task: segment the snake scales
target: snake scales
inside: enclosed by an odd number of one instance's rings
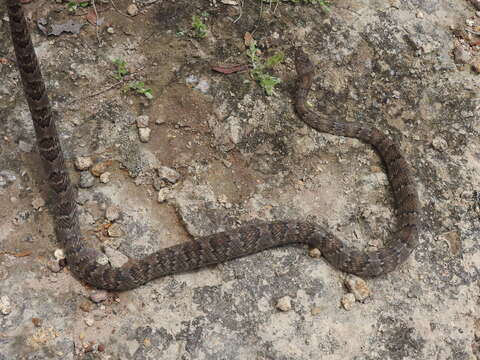
[[[391,271],[411,254],[418,242],[418,226],[419,202],[410,168],[396,144],[377,129],[366,125],[324,119],[305,106],[305,101],[312,83],[314,72],[313,64],[299,47],[296,51],[296,68],[298,76],[298,87],[295,100],[296,109],[302,120],[316,130],[336,135],[356,138],[374,147],[384,162],[393,191],[399,220],[397,233],[389,246],[375,251],[363,252],[348,247],[331,233],[314,223],[297,221],[282,221],[247,224],[235,230],[218,233],[164,249],[138,260],[131,259],[121,267],[114,268],[97,260],[104,255],[99,251],[87,246],[80,233],[77,212],[76,195],[65,166],[65,162],[47,94],[22,8],[18,0],[6,0],[13,44],[26,98],[31,114],[36,135],[37,145],[54,198],[53,212],[57,237],[64,247],[71,272],[77,277],[96,287],[112,290],[123,290],[135,288],[153,279],[163,276],[191,270],[251,254],[273,247],[296,243],[304,243],[320,249],[327,261],[337,269],[365,277],[377,276]]]

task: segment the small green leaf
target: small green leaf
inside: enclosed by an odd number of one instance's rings
[[[204,24],[199,16],[193,15],[192,18],[192,27],[195,32],[195,37],[200,38],[205,38],[207,34],[207,26]]]
[[[279,52],[274,55],[268,58],[265,63],[265,67],[270,68],[271,68],[280,63],[283,62],[285,57],[283,52]]]

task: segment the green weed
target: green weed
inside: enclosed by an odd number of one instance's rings
[[[116,71],[115,69],[116,74],[114,76],[116,80],[121,80],[124,76],[128,75],[128,71],[126,67],[126,62],[120,59],[115,59],[114,61],[113,59],[113,64],[116,65]]]
[[[153,99],[153,96],[151,88],[146,88],[144,82],[139,81],[139,82],[130,83],[128,86],[129,89],[134,91],[139,94],[144,95],[148,100]]]
[[[270,75],[266,71],[272,68],[280,63],[284,60],[284,55],[281,51],[268,58],[263,63],[257,54],[258,50],[255,40],[252,40],[246,54],[250,60],[251,66],[252,64],[252,69],[250,73],[253,79],[255,79],[264,90],[268,96],[272,95],[276,92],[274,90],[275,86],[281,83],[281,80],[277,77]]]
[[[207,35],[207,25],[201,19],[207,17],[203,15],[207,15],[209,14],[202,13],[201,17],[196,15],[192,16],[192,28],[194,32],[194,37],[200,38],[201,39],[206,37]]]
[[[79,8],[85,8],[89,6],[90,5],[90,1],[89,0],[85,1],[82,1],[78,2],[74,0],[72,0],[67,3],[67,5],[68,11],[72,13],[77,12],[75,11]]]

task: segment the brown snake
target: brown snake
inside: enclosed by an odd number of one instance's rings
[[[373,146],[383,160],[392,187],[399,218],[397,234],[389,246],[375,251],[363,252],[348,247],[340,240],[317,224],[298,221],[282,221],[247,224],[234,230],[214,234],[160,250],[139,260],[131,259],[121,267],[114,268],[109,264],[102,264],[98,261],[104,254],[87,246],[80,233],[75,192],[66,169],[64,158],[46,90],[24,15],[19,0],[6,0],[13,44],[26,98],[32,117],[38,147],[49,183],[53,192],[53,211],[57,238],[65,248],[70,271],[77,277],[96,287],[112,290],[132,289],[158,277],[187,271],[251,254],[273,247],[296,243],[304,243],[319,249],[330,264],[343,271],[365,277],[373,277],[392,271],[410,255],[418,244],[418,231],[419,201],[411,171],[398,146],[378,129],[365,125],[323,119],[305,106],[305,101],[313,80],[314,70],[312,63],[299,47],[296,51],[296,68],[298,75],[298,87],[295,101],[296,109],[303,121],[316,130],[336,135],[356,138]]]

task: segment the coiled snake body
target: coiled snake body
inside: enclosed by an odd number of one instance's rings
[[[365,277],[377,276],[391,271],[411,254],[418,242],[418,224],[419,202],[411,171],[398,146],[380,131],[370,126],[323,119],[305,106],[305,100],[311,86],[314,73],[313,65],[300,47],[296,51],[296,68],[298,76],[298,87],[295,101],[296,109],[302,120],[316,130],[336,135],[357,138],[373,146],[384,161],[395,200],[399,220],[396,236],[387,247],[375,251],[361,252],[348,247],[340,240],[317,224],[298,221],[283,221],[248,224],[231,231],[217,233],[164,249],[138,260],[131,259],[121,267],[115,268],[100,262],[101,252],[87,246],[80,233],[75,192],[66,169],[64,158],[48,98],[25,18],[19,0],[6,0],[13,44],[26,98],[32,117],[38,147],[54,198],[53,212],[57,237],[64,247],[71,272],[77,277],[96,287],[112,290],[132,289],[161,276],[187,271],[251,254],[273,247],[295,243],[304,243],[320,249],[327,261],[337,269]]]

